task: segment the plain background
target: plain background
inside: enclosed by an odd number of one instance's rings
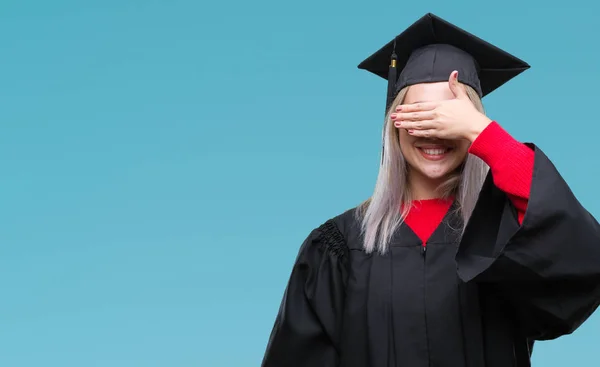
[[[356,68],[357,64],[429,10],[528,61],[533,68],[485,99],[488,114],[520,140],[536,142],[554,162],[580,199],[595,216],[600,214],[597,197],[599,98],[598,5],[590,1],[506,1],[501,3],[474,1],[226,1],[156,0],[30,1],[2,0],[0,10],[0,366],[13,367],[205,367],[259,366],[297,249],[310,230],[328,218],[352,207],[370,195],[378,168],[385,81]],[[572,336],[537,345],[533,366],[597,366],[600,315],[596,314]]]

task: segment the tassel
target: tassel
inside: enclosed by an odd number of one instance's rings
[[[394,49],[389,67],[388,74],[388,85],[386,105],[386,114],[395,97],[395,93],[397,78],[397,56],[395,52],[395,43],[394,45]]]
[[[397,78],[397,56],[395,52],[396,46],[396,41],[394,38],[394,43],[393,50],[389,67],[388,72],[388,85],[386,102],[385,115],[387,116],[388,109],[389,109],[395,97],[395,93]],[[383,162],[385,151],[385,134],[387,127],[388,120],[384,122],[384,130],[382,136],[382,144],[381,165]]]

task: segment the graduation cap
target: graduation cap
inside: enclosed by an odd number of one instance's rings
[[[420,83],[448,81],[452,71],[457,70],[459,82],[471,86],[482,98],[530,67],[527,63],[429,12],[391,41],[362,62],[358,67],[388,80],[388,86],[386,106],[386,112],[399,91],[404,87]]]

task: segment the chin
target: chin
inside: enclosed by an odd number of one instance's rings
[[[434,181],[441,180],[445,178],[455,171],[455,169],[451,169],[447,167],[433,167],[425,165],[414,167],[412,168],[417,170],[423,176]]]
[[[413,146],[409,154],[404,154],[410,167],[421,175],[431,180],[442,180],[454,172],[462,163],[466,156],[466,152],[456,146],[436,147],[424,146]]]

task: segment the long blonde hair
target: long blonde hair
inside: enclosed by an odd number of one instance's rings
[[[400,91],[391,105],[385,117],[385,121],[383,130],[384,150],[381,164],[373,195],[358,207],[357,213],[361,224],[365,251],[369,253],[376,250],[381,253],[386,253],[392,236],[405,219],[409,211],[413,200],[409,189],[407,164],[401,151],[398,136],[398,130],[390,120],[390,115],[397,105],[402,104],[407,93],[408,87]],[[482,160],[468,153],[465,163],[441,185],[440,190],[445,197],[454,195],[457,203],[457,209],[463,220],[462,232],[473,210],[489,168]],[[465,85],[468,96],[478,110],[483,113],[484,109],[481,100],[475,90]]]

